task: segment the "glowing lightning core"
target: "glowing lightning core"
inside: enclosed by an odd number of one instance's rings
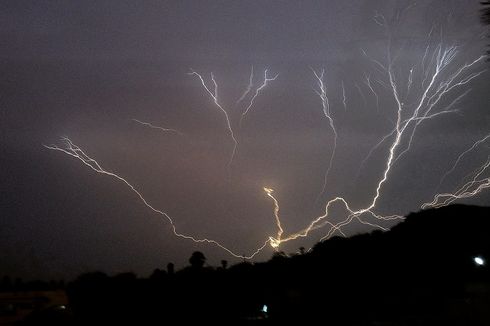
[[[274,190],[273,189],[264,187],[265,188],[263,188],[267,195],[268,196],[273,200],[274,204],[274,215],[276,223],[278,230],[276,237],[269,237],[270,243],[270,245],[274,248],[278,248],[281,243],[281,239],[283,232],[283,230],[279,216],[279,204],[277,200],[273,195]]]

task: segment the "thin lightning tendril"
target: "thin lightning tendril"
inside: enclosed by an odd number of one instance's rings
[[[265,246],[271,241],[268,240],[251,254],[247,256],[237,254],[217,241],[205,238],[198,238],[178,232],[175,224],[172,218],[165,212],[152,206],[135,187],[124,178],[112,172],[105,170],[99,163],[84,152],[80,147],[76,145],[68,138],[64,137],[62,140],[65,144],[64,148],[54,145],[44,145],[45,148],[56,151],[62,152],[81,161],[85,165],[94,171],[101,174],[109,176],[123,183],[134,193],[135,193],[144,205],[154,212],[160,215],[170,223],[174,235],[178,237],[192,241],[196,243],[207,243],[215,245],[224,250],[234,257],[244,259],[251,259],[266,247]]]
[[[156,129],[160,130],[164,132],[173,132],[179,134],[179,135],[183,135],[183,133],[177,130],[173,129],[156,126],[150,123],[141,121],[137,119],[131,119],[134,121],[140,124],[148,127],[152,129]]]
[[[283,232],[284,232],[281,223],[279,216],[279,204],[277,200],[273,195],[274,190],[270,188],[264,187],[263,189],[266,193],[268,197],[269,197],[273,200],[274,206],[274,215],[276,223],[278,230],[276,237],[269,237],[270,244],[274,249],[278,248],[282,240],[281,239]]]
[[[474,176],[473,179],[466,183],[454,192],[452,193],[444,193],[435,195],[432,202],[425,203],[421,206],[423,209],[430,208],[437,208],[448,205],[457,200],[472,197],[478,194],[485,189],[490,188],[490,177],[485,177],[481,178],[482,174],[488,171],[490,166],[490,156],[488,156],[486,163],[482,165]]]
[[[218,100],[218,86],[215,80],[213,73],[210,74],[210,77],[213,83],[214,87],[214,91],[211,91],[206,84],[202,76],[198,73],[192,70],[188,75],[195,75],[200,81],[203,87],[213,100],[214,104],[218,107],[225,117],[228,131],[233,142],[233,149],[228,163],[228,167],[230,167],[234,159],[238,146],[238,142],[235,136],[228,113],[221,105]]]
[[[249,79],[249,83],[246,89],[242,95],[237,101],[236,104],[238,104],[242,101],[244,100],[244,99],[252,89],[253,85],[254,72],[254,68],[252,64],[251,71]]]
[[[278,74],[271,78],[270,79],[267,75],[268,70],[266,69],[265,68],[263,83],[256,89],[254,94],[251,98],[249,104],[243,112],[240,119],[239,125],[241,126],[243,120],[253,106],[255,100],[263,89],[268,85],[268,82],[276,80],[278,76]]]
[[[333,147],[332,152],[330,156],[329,163],[326,171],[325,171],[323,183],[321,191],[317,196],[316,201],[320,200],[322,195],[325,193],[327,185],[328,179],[329,174],[332,167],[336,152],[338,135],[335,126],[334,121],[332,117],[330,109],[330,105],[326,90],[326,86],[324,80],[324,74],[326,70],[322,69],[319,75],[315,70],[312,69],[314,75],[317,81],[318,90],[315,90],[316,94],[320,97],[322,105],[323,112],[329,123],[329,125],[334,135],[333,140]]]
[[[366,79],[365,83],[373,94],[374,94],[376,101],[376,106],[378,112],[379,110],[379,99],[378,95],[371,84],[370,77],[369,75],[365,75],[365,79]]]
[[[447,176],[449,176],[456,168],[458,164],[459,164],[463,157],[490,138],[490,134],[489,134],[477,141],[469,148],[460,154],[454,163],[450,170],[447,171],[442,177],[439,183],[438,188],[441,186]]]
[[[347,109],[346,98],[346,94],[344,85],[344,81],[342,80],[341,84],[342,90],[342,97],[343,97],[342,101],[344,108],[345,112]]]

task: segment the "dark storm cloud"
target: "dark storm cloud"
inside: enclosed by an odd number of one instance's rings
[[[173,237],[168,225],[145,208],[123,185],[97,175],[66,156],[45,150],[41,145],[57,142],[59,136],[68,136],[110,170],[121,174],[141,190],[153,205],[170,213],[183,233],[214,238],[238,252],[247,253],[275,231],[271,203],[261,190],[264,185],[276,189],[286,232],[297,231],[323,210],[320,204],[314,204],[332,148],[332,134],[322,114],[319,100],[312,89],[316,84],[309,67],[326,67],[328,90],[339,131],[339,145],[326,196],[345,195],[356,207],[365,204],[372,195],[386,156],[385,147],[358,173],[360,162],[375,143],[392,128],[394,116],[392,98],[381,88],[380,112],[362,81],[366,71],[374,74],[372,64],[361,55],[361,48],[381,61],[386,59],[387,33],[372,20],[376,12],[395,18],[392,42],[400,51],[399,66],[405,68],[422,56],[431,24],[441,25],[443,42],[462,44],[462,63],[485,50],[478,18],[478,1],[429,1],[404,11],[411,2],[403,1],[90,1],[5,1],[0,4],[1,134],[1,215],[0,240],[2,265],[15,274],[73,275],[85,270],[104,269],[110,272],[132,269],[144,273],[171,260],[181,265],[195,248],[204,251],[214,262],[226,257],[225,252],[211,246],[200,247]],[[379,205],[382,212],[402,214],[416,209],[433,194],[441,174],[462,151],[489,130],[488,79],[486,75],[471,85],[473,91],[460,103],[460,114],[444,117],[421,128],[414,141],[414,151],[393,169]],[[191,66],[206,77],[213,71],[220,86],[220,98],[235,122],[240,116],[240,107],[235,104],[248,83],[248,76],[252,63],[258,76],[265,67],[280,77],[264,91],[238,133],[239,147],[230,182],[226,165],[232,146],[221,115],[195,78],[186,74]],[[186,136],[164,134],[134,124],[132,117],[182,131]],[[322,233],[315,233],[311,240],[286,246],[287,251],[314,243]],[[342,107],[340,80],[344,81],[348,100],[347,112]],[[467,161],[461,170],[470,171],[476,167]],[[366,105],[355,86],[363,87]],[[476,203],[484,204],[489,195],[478,197]],[[353,232],[366,230],[355,226]]]

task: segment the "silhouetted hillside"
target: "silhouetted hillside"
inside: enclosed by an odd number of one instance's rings
[[[331,325],[489,325],[490,289],[489,269],[485,262],[490,256],[490,208],[456,205],[411,214],[389,232],[377,231],[348,238],[336,237],[318,244],[309,252],[288,257],[279,251],[266,263],[241,263],[228,267],[225,260],[219,268],[206,267],[204,254],[196,251],[191,257],[189,267],[174,273],[171,264],[167,271],[158,269],[147,279],[141,279],[130,273],[110,277],[100,272],[82,275],[67,287],[74,324],[116,323],[129,322],[135,324],[206,322],[237,324],[319,323]]]

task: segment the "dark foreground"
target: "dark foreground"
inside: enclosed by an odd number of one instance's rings
[[[315,324],[334,325],[490,325],[490,271],[486,259],[490,264],[490,208],[456,205],[436,210],[428,210],[413,214],[390,231],[359,235],[348,239],[336,238],[317,244],[311,252],[289,256],[278,253],[267,263],[241,263],[227,268],[225,261],[220,268],[205,267],[205,256],[196,251],[190,259],[191,266],[174,273],[172,266],[167,270],[157,270],[147,279],[137,278],[132,272],[111,277],[99,272],[84,274],[66,286],[67,304],[45,305],[27,316],[22,324],[78,325],[115,324],[161,325],[177,323],[225,323],[231,325]],[[3,309],[0,321],[10,312]]]

